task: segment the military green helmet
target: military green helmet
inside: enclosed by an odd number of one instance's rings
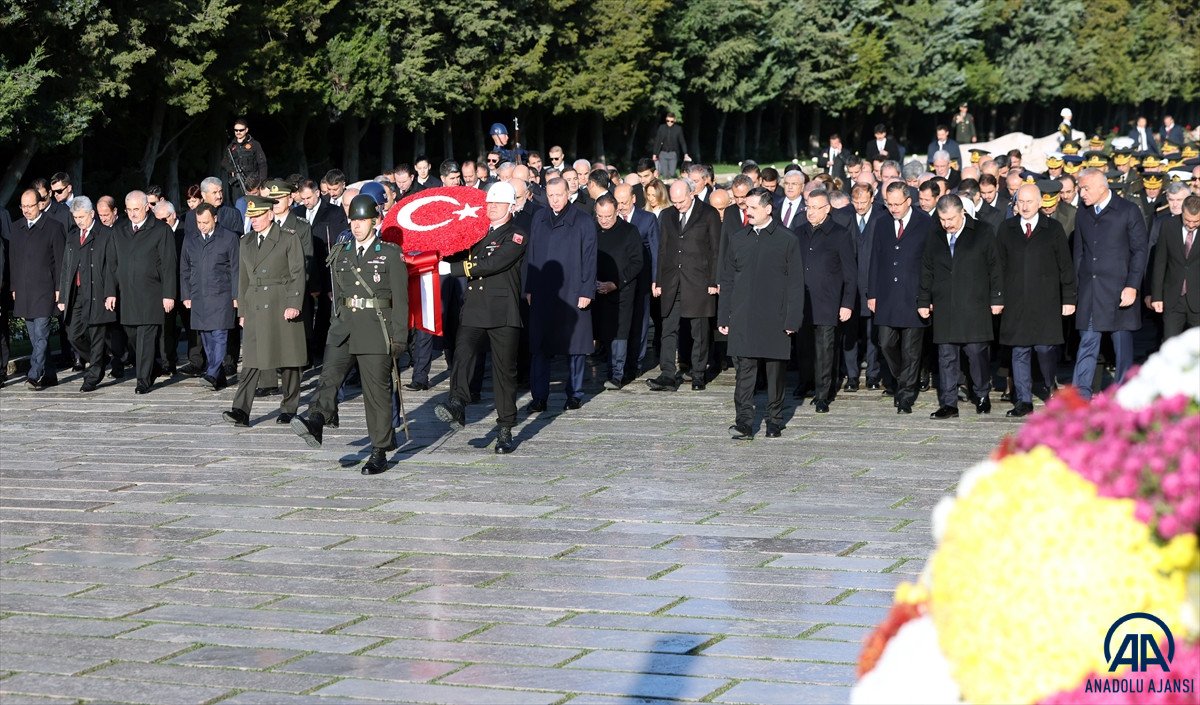
[[[349,212],[348,216],[350,220],[375,219],[379,217],[379,210],[375,199],[368,195],[361,194],[354,197],[350,204]]]

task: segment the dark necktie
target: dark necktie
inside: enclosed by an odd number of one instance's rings
[[[1190,254],[1194,243],[1196,232],[1196,228],[1188,230],[1185,239],[1184,248],[1185,260]],[[1181,296],[1186,295],[1187,293],[1187,282],[1185,277],[1182,285]]]
[[[1032,225],[1029,223],[1025,223],[1025,235],[1027,239],[1031,238],[1032,234]]]
[[[865,231],[865,226],[866,220],[864,216],[859,216],[858,221],[858,226],[861,233]]]
[[[785,227],[789,227],[790,225],[793,208],[793,204],[790,202],[788,202],[787,208],[784,214],[783,223]]]
[[[897,240],[899,240],[902,238],[904,231],[904,224],[902,220],[898,219],[897,218],[896,223],[898,228],[896,236]]]

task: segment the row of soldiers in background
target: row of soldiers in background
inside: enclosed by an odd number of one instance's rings
[[[549,355],[572,354],[566,408],[576,408],[582,395],[582,355],[592,351],[597,339],[611,362],[606,387],[618,388],[640,373],[647,349],[649,321],[657,317],[660,375],[648,382],[653,389],[672,390],[679,386],[680,375],[687,374],[694,389],[702,389],[710,375],[729,362],[722,344],[713,345],[713,317],[717,315],[720,268],[728,238],[750,224],[749,208],[744,208],[747,195],[753,188],[764,187],[772,201],[772,220],[789,230],[821,233],[822,220],[813,226],[806,195],[819,188],[825,191],[831,221],[859,231],[855,237],[816,238],[818,242],[833,241],[843,248],[832,267],[815,243],[800,255],[806,271],[817,271],[806,284],[805,315],[789,350],[801,373],[795,394],[799,397],[812,395],[818,411],[826,411],[839,385],[829,380],[845,377],[844,392],[858,389],[858,371],[866,357],[868,387],[887,385],[895,395],[898,410],[910,410],[916,395],[911,364],[914,359],[932,369],[931,360],[919,352],[925,333],[918,337],[908,329],[923,329],[915,299],[909,306],[908,295],[921,279],[908,270],[902,287],[893,287],[880,279],[880,288],[890,293],[868,298],[868,290],[886,268],[873,259],[874,227],[867,227],[887,203],[887,185],[903,181],[908,202],[920,205],[910,211],[933,213],[940,198],[951,190],[951,181],[971,222],[985,222],[994,229],[1019,212],[1017,195],[1030,175],[1020,169],[1019,154],[994,156],[959,170],[943,155],[935,152],[929,171],[922,164],[914,174],[913,161],[903,166],[889,159],[863,161],[852,155],[836,153],[824,165],[842,168],[846,178],[837,181],[825,173],[810,182],[804,171],[792,164],[781,174],[772,169],[747,165],[746,172],[735,179],[728,190],[716,187],[710,168],[694,163],[684,169],[688,178],[672,185],[668,198],[660,196],[663,186],[652,160],[641,160],[633,173],[614,186],[610,167],[581,160],[567,167],[560,148],[550,150],[551,165],[538,165],[540,155],[527,152],[523,155],[534,167],[500,162],[501,153],[489,154],[485,164],[446,162],[435,176],[427,160],[419,160],[414,168],[403,164],[375,181],[347,184],[339,172],[329,172],[320,184],[273,181],[264,187],[251,181],[249,187],[271,198],[272,223],[294,238],[301,250],[304,278],[300,323],[306,323],[306,359],[317,360],[326,340],[323,329],[331,317],[317,309],[330,304],[330,280],[324,256],[337,242],[348,239],[345,212],[355,194],[368,194],[383,212],[417,189],[442,183],[486,187],[495,181],[510,184],[514,190],[512,220],[519,232],[532,233],[535,213],[544,209],[552,227],[576,227],[586,230],[588,224],[576,223],[575,209],[594,216],[602,232],[605,224],[621,220],[636,228],[642,245],[637,262],[627,242],[604,255],[603,264],[578,263],[579,280],[592,287],[587,297],[578,290],[569,307],[553,306],[546,309],[533,305],[533,295],[529,262],[524,265],[523,290],[530,295],[522,309],[523,321],[528,321],[528,348],[518,369],[530,369],[533,392],[532,412],[545,408],[549,384],[546,374]],[[164,368],[175,347],[160,338],[152,323],[138,323],[138,315],[124,313],[138,295],[162,294],[157,306],[136,307],[152,312],[145,317],[160,320],[166,330],[178,300],[194,318],[195,296],[183,290],[189,276],[180,276],[188,233],[195,231],[202,242],[206,242],[205,233],[215,233],[218,225],[237,239],[247,232],[247,220],[253,217],[221,202],[221,183],[213,178],[199,184],[199,203],[178,222],[165,204],[161,209],[164,226],[176,232],[173,239],[164,233],[153,241],[174,242],[175,248],[159,246],[145,271],[127,273],[126,290],[138,294],[113,298],[102,284],[84,296],[77,295],[57,303],[73,311],[82,299],[98,303],[74,319],[96,321],[88,327],[111,328],[106,318],[114,316],[124,325],[121,329],[136,345],[132,359],[138,362],[138,392],[149,391],[155,377],[155,346],[159,347]],[[184,369],[195,373],[202,364],[205,381],[219,389],[237,352],[220,352],[219,342],[204,334],[203,324],[182,324],[190,331],[201,331],[188,351],[201,361]],[[1077,186],[1077,180],[1066,171],[1064,159],[1064,174],[1058,179],[1043,179],[1038,185],[1043,195],[1041,214],[1058,223],[1067,185]],[[413,345],[414,370],[411,388],[426,388],[433,341],[420,341],[420,333]],[[145,218],[153,196],[142,202],[134,193],[124,203],[129,216],[126,228],[132,237],[134,221],[155,225],[154,219]],[[35,189],[22,195],[22,214],[36,226],[41,211],[51,207]],[[51,185],[55,203],[73,212],[74,200],[59,174]],[[585,326],[574,313],[570,320],[558,321],[556,316],[573,309],[616,321],[592,328],[592,315]],[[905,326],[882,322],[888,318],[871,310],[870,298],[877,298],[876,305],[908,315]],[[280,410],[289,416],[297,412],[298,388],[285,379],[284,407]],[[59,236],[65,247],[77,239],[85,247],[91,230],[75,222],[75,230]],[[105,217],[115,217],[116,209],[109,198],[104,210],[98,205],[89,211],[80,198],[81,213],[95,212],[102,224]],[[97,336],[76,343],[84,359],[96,360]],[[549,197],[547,177],[556,182],[561,178],[562,208],[555,208]],[[1155,166],[1142,158],[1142,193],[1146,193],[1147,174],[1154,184]],[[85,378],[85,387],[93,387],[105,367],[96,364]],[[39,374],[29,376],[32,387],[46,386],[49,382],[44,365]],[[1021,380],[1017,378],[1015,394],[1018,415],[1028,401],[1021,392]],[[217,270],[227,275],[238,268],[232,253]],[[1169,206],[1161,218],[1183,217],[1183,198],[1177,211]],[[990,404],[978,385],[971,391],[978,404]],[[39,315],[25,315],[31,323],[31,338],[40,328]],[[1129,358],[1117,344],[1118,372]],[[235,334],[238,327],[223,320],[214,325]],[[611,242],[630,241],[630,237],[601,239],[600,250]],[[98,336],[110,348],[116,348],[110,332]],[[676,364],[677,351],[691,349],[681,366]],[[63,289],[60,269],[54,277],[60,297]],[[838,362],[831,364],[839,340],[842,353]],[[1021,317],[1010,315],[1011,325],[1022,328]],[[477,398],[477,381],[465,401]],[[266,370],[296,366],[282,365],[255,367]],[[565,301],[560,289],[546,293]],[[878,362],[881,349],[889,375]],[[419,351],[424,345],[429,351],[421,362]],[[1189,187],[1184,179],[1175,175],[1184,191]],[[1064,240],[1077,227],[1064,228]],[[72,292],[83,286],[82,271],[78,282]],[[29,213],[25,214],[26,196],[30,196]],[[966,350],[968,357],[977,356],[977,350]],[[852,256],[845,255],[844,246],[850,245]],[[1078,261],[1082,248],[1076,245],[1075,256]],[[552,340],[545,339],[544,332],[553,331]],[[1175,308],[1162,301],[1167,313]],[[457,307],[453,303],[445,309],[453,313]],[[579,179],[579,173],[587,170],[587,178]],[[892,284],[900,284],[900,276],[894,276]],[[1147,271],[1144,258],[1139,271]],[[293,197],[301,204],[292,209]],[[120,288],[120,276],[112,278]],[[991,282],[990,275],[978,279]],[[603,197],[609,192],[612,204]],[[958,341],[963,344],[987,341]],[[20,295],[13,300],[26,303]],[[418,377],[423,367],[426,378]],[[531,237],[531,246],[540,239]],[[738,207],[729,212],[731,202]],[[546,269],[543,262],[536,271]],[[209,231],[210,215],[214,225]],[[214,239],[229,241],[227,236]]]

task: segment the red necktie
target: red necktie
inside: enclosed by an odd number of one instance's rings
[[[790,227],[790,223],[793,206],[789,201],[786,211],[784,215],[783,222],[786,227]]]
[[[1196,229],[1189,229],[1186,234],[1184,247],[1186,259],[1189,255],[1194,243],[1196,233]],[[1186,295],[1187,293],[1187,282],[1185,277],[1182,285],[1181,296]]]
[[[902,220],[897,219],[896,222],[898,226],[898,230],[896,236],[897,240],[900,240],[902,238],[904,231],[904,224]]]
[[[86,240],[87,230],[81,230],[80,239],[80,245],[82,246]],[[75,285],[80,287],[81,283],[81,277],[79,271],[77,270],[75,281]]]
[[[749,225],[748,224],[748,220],[747,213],[744,211],[741,212],[742,222],[743,226]]]
[[[1031,238],[1032,234],[1032,227],[1030,223],[1025,223],[1025,235],[1027,239]]]

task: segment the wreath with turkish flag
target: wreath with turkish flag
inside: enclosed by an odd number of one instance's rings
[[[384,240],[398,245],[403,253],[409,272],[409,325],[437,335],[442,335],[441,314],[441,286],[437,268],[442,257],[466,250],[481,240],[488,230],[485,193],[477,188],[456,186],[427,189],[410,195],[395,204],[384,217],[381,233]]]

